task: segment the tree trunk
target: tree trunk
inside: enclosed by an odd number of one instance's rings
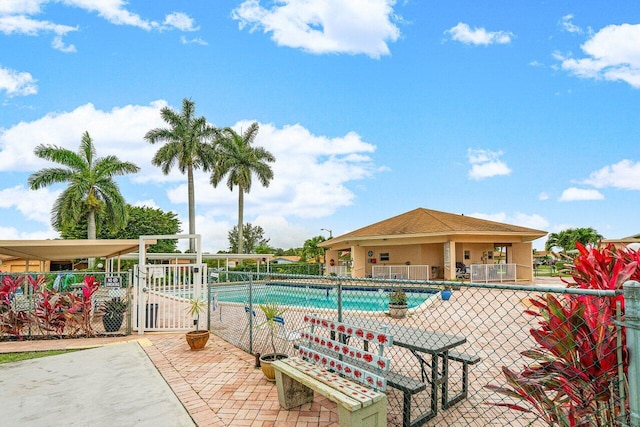
[[[96,240],[96,228],[95,211],[91,209],[88,214],[87,221],[87,240]],[[92,270],[95,263],[95,258],[88,258],[88,264],[87,266],[89,270]]]
[[[195,234],[195,195],[194,186],[193,169],[193,165],[189,163],[187,172],[188,180],[188,204],[189,226],[189,234]],[[189,253],[195,253],[195,241],[192,237],[189,241]]]
[[[238,227],[237,225],[238,233],[238,253],[242,254],[244,245],[243,238],[243,210],[244,190],[242,186],[238,186],[239,191],[238,214]]]

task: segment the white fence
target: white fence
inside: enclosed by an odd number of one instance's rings
[[[395,279],[412,280],[430,280],[430,267],[427,265],[391,265],[377,266],[372,266],[372,277],[375,278]]]
[[[326,271],[327,275],[333,275],[345,277],[346,276],[350,276],[347,266],[328,266],[327,268],[326,266]]]
[[[516,282],[516,264],[471,264],[471,275],[470,280],[473,282],[486,282],[484,283],[493,282]]]

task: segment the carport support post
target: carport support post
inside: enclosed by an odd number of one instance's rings
[[[629,401],[631,418],[630,422],[632,427],[640,427],[640,283],[636,281],[628,281],[623,284],[625,303],[625,314],[626,338],[629,357],[628,377],[629,385]]]

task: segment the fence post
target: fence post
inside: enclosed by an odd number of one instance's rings
[[[625,303],[625,320],[627,345],[629,356],[628,378],[629,384],[629,399],[631,420],[631,426],[636,427],[640,427],[640,283],[636,281],[628,281],[623,284]]]
[[[248,314],[249,322],[249,353],[253,355],[253,296],[253,274],[248,272],[249,280],[249,316]]]

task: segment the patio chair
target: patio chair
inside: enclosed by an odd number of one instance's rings
[[[461,262],[456,262],[456,279],[469,279],[470,275],[470,268],[463,263]]]
[[[274,320],[276,328],[275,338],[288,342],[294,342],[300,340],[302,336],[301,333],[302,329],[289,331],[286,327],[284,318],[279,316],[275,316]]]

